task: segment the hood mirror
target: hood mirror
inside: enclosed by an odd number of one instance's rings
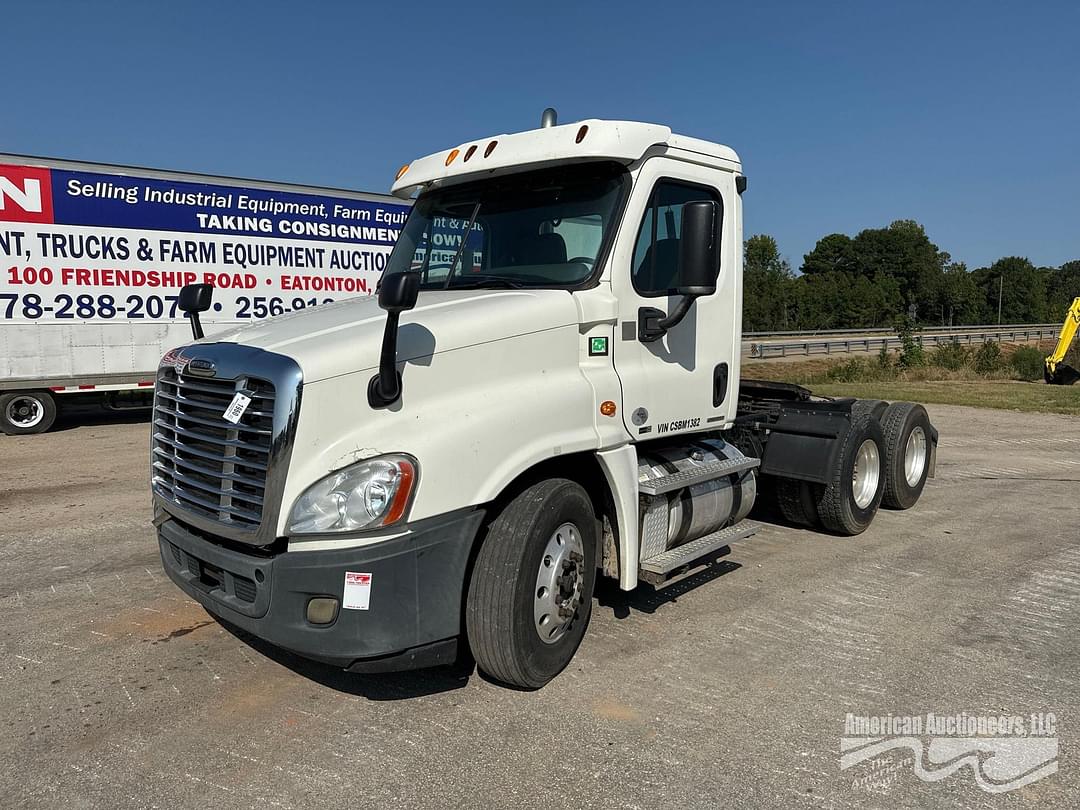
[[[370,380],[368,388],[368,402],[373,409],[390,406],[400,398],[402,390],[402,380],[397,368],[397,334],[400,313],[415,308],[422,278],[418,272],[402,272],[384,276],[378,289],[378,300],[380,307],[387,311],[378,373]]]
[[[206,283],[184,285],[180,290],[176,306],[190,319],[193,335],[196,340],[204,338],[204,334],[200,319],[200,313],[209,310],[212,304],[213,285]]]

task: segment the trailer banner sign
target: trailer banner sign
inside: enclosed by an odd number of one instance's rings
[[[399,202],[260,185],[252,187],[195,181],[0,163],[0,321],[38,321],[179,320],[176,295],[185,283],[208,282],[218,288],[208,321],[235,322],[281,314],[349,296],[371,294],[410,208]]]

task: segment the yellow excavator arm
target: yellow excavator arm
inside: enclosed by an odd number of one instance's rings
[[[1080,380],[1080,372],[1068,365],[1062,362],[1080,326],[1080,296],[1072,302],[1065,319],[1056,348],[1045,360],[1045,379],[1048,384],[1070,385]]]

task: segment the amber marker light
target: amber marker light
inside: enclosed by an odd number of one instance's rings
[[[575,141],[576,144],[580,144],[584,139],[588,132],[588,125],[582,125],[579,129],[576,136]]]
[[[474,144],[469,147],[464,155],[463,162],[467,162],[473,155],[477,149],[477,146]]]
[[[497,140],[492,140],[487,146],[484,153],[485,158],[489,157],[494,150],[497,146]]]
[[[399,180],[406,173],[410,166],[410,164],[405,164],[401,166],[396,175],[395,180]]]
[[[416,478],[416,471],[412,463],[402,460],[397,462],[400,479],[399,485],[388,510],[380,525],[385,526],[391,525],[402,518],[410,501]]]
[[[616,402],[608,400],[601,403],[600,408],[601,414],[608,417],[613,417],[616,413],[617,409]]]
[[[456,159],[459,154],[459,150],[456,148],[450,151],[445,161],[445,165],[448,166]]]

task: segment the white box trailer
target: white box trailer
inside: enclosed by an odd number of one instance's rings
[[[58,403],[95,396],[114,406],[125,400],[148,404],[159,359],[171,348],[190,340],[191,330],[183,313],[177,309],[177,293],[185,284],[207,282],[215,285],[214,307],[203,319],[207,331],[297,311],[348,297],[372,294],[410,205],[386,195],[166,171],[0,154],[0,431],[17,434],[42,432],[52,426]]]

